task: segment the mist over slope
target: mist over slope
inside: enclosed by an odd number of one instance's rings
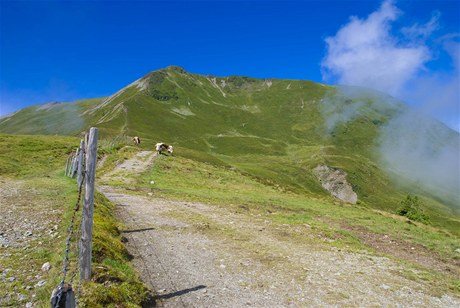
[[[321,108],[328,134],[333,133],[335,128],[340,125],[345,125],[357,119],[374,116],[373,123],[380,126],[375,149],[375,156],[378,163],[391,177],[394,182],[403,187],[417,186],[422,190],[428,191],[434,196],[442,195],[441,199],[460,209],[460,134],[438,121],[426,115],[383,93],[359,87],[340,86],[335,89],[335,93],[323,99]],[[383,118],[378,120],[378,114]]]
[[[99,127],[101,138],[110,139],[120,135],[139,136],[142,140],[142,147],[151,148],[158,141],[174,144],[177,154],[224,166],[231,166],[264,182],[311,195],[328,196],[311,170],[322,164],[345,171],[360,203],[380,209],[395,209],[409,192],[425,196],[427,204],[442,208],[444,204],[458,209],[459,163],[459,134],[433,120],[414,115],[407,106],[382,93],[354,87],[332,87],[308,81],[269,79],[258,79],[236,76],[226,77],[206,76],[189,73],[179,67],[169,67],[148,74],[109,97],[72,103],[32,106],[0,119],[0,132],[16,134],[46,134],[77,135],[91,126]]]

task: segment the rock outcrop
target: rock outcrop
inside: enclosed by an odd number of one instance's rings
[[[353,204],[356,204],[358,198],[357,194],[353,191],[352,186],[348,182],[346,178],[347,174],[345,171],[327,166],[328,165],[318,165],[313,171],[321,183],[322,187],[335,197],[342,201]]]

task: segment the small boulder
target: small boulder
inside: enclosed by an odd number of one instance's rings
[[[50,268],[51,270],[51,266],[50,262],[47,262],[43,264],[41,268],[42,271],[45,272],[49,272]]]

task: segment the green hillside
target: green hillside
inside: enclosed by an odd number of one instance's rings
[[[192,74],[173,66],[149,74],[127,86],[110,97],[69,103],[48,104],[30,107],[0,119],[0,133],[77,135],[91,126],[98,126],[101,138],[111,140],[121,136],[138,136],[142,139],[141,147],[151,149],[160,141],[174,145],[175,155],[234,169],[263,183],[312,197],[338,202],[322,186],[312,170],[321,164],[346,172],[347,180],[358,197],[358,206],[369,207],[394,213],[408,194],[418,195],[423,202],[423,208],[431,217],[431,224],[444,225],[447,217],[458,215],[458,178],[448,184],[438,183],[426,185],[399,167],[394,167],[381,148],[387,141],[383,132],[388,131],[388,125],[407,111],[405,105],[383,94],[356,88],[339,88],[302,80],[257,79],[245,77],[217,77]],[[433,142],[427,151],[432,155],[443,145],[458,144],[459,134],[439,125],[436,130],[430,131]],[[459,221],[451,221],[452,229],[460,226]],[[395,179],[404,179],[403,185]]]
[[[66,246],[72,219],[78,196],[78,191],[75,179],[64,176],[65,163],[68,156],[78,145],[81,139],[73,137],[63,137],[10,135],[0,134],[0,206],[2,213],[0,220],[0,267],[3,273],[15,279],[0,279],[0,307],[25,307],[29,301],[34,303],[33,307],[49,307],[52,290],[59,285],[63,277],[62,270],[66,248],[70,250],[68,267],[69,273],[73,273],[78,267],[76,263],[76,243],[77,231],[73,234],[71,247]],[[124,307],[131,305],[141,306],[141,302],[146,300],[146,287],[140,282],[139,277],[129,262],[129,255],[122,241],[120,230],[123,226],[114,217],[115,204],[110,203],[101,193],[96,193],[93,232],[93,281],[82,286],[79,307],[97,307],[93,303],[105,306],[115,303]],[[82,210],[81,206],[73,226],[74,230],[78,228]],[[49,262],[51,266],[49,271],[45,272],[40,269],[45,262]],[[41,286],[35,285],[40,279],[47,282]],[[77,287],[79,278],[75,278],[73,286]],[[27,230],[31,230],[29,236],[22,236]],[[66,283],[71,280],[67,274]]]

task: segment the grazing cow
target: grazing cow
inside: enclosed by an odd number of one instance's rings
[[[138,136],[134,136],[136,137],[133,137],[133,140],[134,144],[139,145],[141,141],[139,137]]]
[[[156,150],[158,154],[162,154],[163,151],[167,151],[170,154],[174,153],[173,152],[173,147],[164,143],[157,143],[156,146]]]

